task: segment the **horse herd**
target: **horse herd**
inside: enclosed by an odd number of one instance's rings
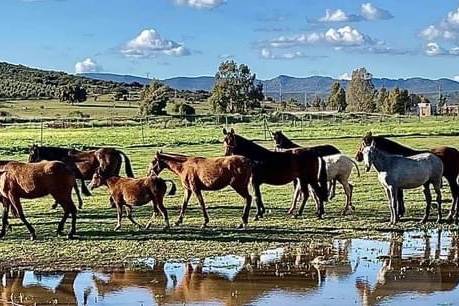
[[[159,175],[165,168],[179,177],[184,190],[184,198],[176,225],[180,225],[183,221],[191,195],[195,195],[202,209],[204,220],[202,227],[207,227],[209,219],[202,192],[219,190],[229,186],[246,201],[239,228],[247,227],[252,202],[251,185],[256,206],[256,220],[264,216],[265,210],[260,189],[261,184],[283,185],[293,182],[294,188],[292,202],[289,214],[302,215],[306,203],[311,193],[315,201],[317,218],[324,218],[324,203],[335,196],[336,181],[342,185],[347,198],[342,214],[354,211],[352,200],[353,185],[348,181],[354,167],[358,170],[357,163],[330,144],[311,147],[302,147],[292,142],[281,132],[274,132],[275,150],[270,150],[229,130],[223,129],[225,156],[213,158],[196,157],[162,152],[157,152],[150,163],[147,177],[134,178],[130,160],[122,151],[111,148],[104,148],[84,151],[55,147],[31,146],[27,163],[16,161],[0,161],[0,199],[3,205],[1,239],[11,227],[8,220],[9,211],[21,220],[27,228],[33,241],[36,237],[35,230],[25,217],[20,200],[39,198],[50,194],[55,200],[53,207],[60,205],[65,213],[58,225],[57,233],[61,235],[67,219],[71,216],[71,227],[68,237],[73,238],[76,232],[77,209],[72,199],[72,188],[76,193],[80,210],[83,203],[76,180],[81,180],[81,191],[86,195],[91,195],[84,180],[91,180],[89,185],[91,189],[103,186],[108,188],[110,205],[117,209],[117,223],[115,230],[120,229],[124,209],[127,217],[132,223],[140,227],[131,214],[133,207],[151,203],[154,212],[146,227],[150,227],[153,217],[159,213],[163,216],[166,230],[170,226],[167,210],[162,202],[166,194],[172,195],[177,191],[173,180],[160,179]],[[394,225],[405,213],[403,190],[423,186],[426,203],[425,212],[422,222],[428,222],[432,200],[430,185],[434,186],[438,211],[438,222],[442,221],[441,208],[441,191],[442,177],[446,178],[451,189],[453,201],[447,221],[458,223],[459,211],[459,187],[458,183],[459,165],[459,151],[454,148],[443,146],[424,151],[417,151],[385,138],[369,133],[362,139],[354,159],[364,163],[367,171],[373,166],[378,173],[378,178],[389,199],[390,221]],[[123,160],[127,177],[119,177]],[[296,211],[297,201],[302,202]],[[171,188],[167,193],[167,183]]]

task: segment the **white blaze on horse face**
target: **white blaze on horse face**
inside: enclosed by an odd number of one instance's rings
[[[372,164],[372,157],[371,159],[372,147],[370,146],[366,146],[368,147],[364,147],[364,148],[362,151],[363,158],[364,164],[366,168],[366,171],[369,172],[371,168]]]

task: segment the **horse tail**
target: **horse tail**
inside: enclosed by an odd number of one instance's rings
[[[353,164],[357,170],[358,177],[360,177],[360,171],[357,163],[352,158],[351,160]]]
[[[134,175],[130,159],[128,157],[125,153],[119,150],[117,150],[117,151],[124,160],[125,166],[125,170],[127,177],[134,177]]]
[[[327,202],[328,198],[328,190],[327,185],[328,181],[326,169],[326,165],[325,160],[320,155],[318,158],[319,162],[319,166],[318,177],[320,187],[322,191],[322,200]]]
[[[168,179],[164,179],[164,180],[167,184],[168,181],[171,185],[171,188],[168,194],[166,194],[172,196],[175,195],[177,190],[176,185],[174,182],[174,181]]]

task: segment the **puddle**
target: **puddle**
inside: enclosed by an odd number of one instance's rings
[[[159,262],[152,258],[139,259],[132,264],[145,266],[143,271],[130,270],[106,273],[89,270],[81,272],[65,272],[7,271],[0,274],[0,305],[33,305],[37,304],[82,305],[288,305],[413,305],[459,305],[459,234],[445,231],[431,231],[390,234],[388,241],[357,239],[335,240],[333,245],[317,245],[306,248],[289,249],[279,248],[244,257],[231,255],[193,260],[189,262],[175,261]]]

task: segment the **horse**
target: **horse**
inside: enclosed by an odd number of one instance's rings
[[[355,159],[360,162],[363,160],[362,151],[365,146],[369,146],[374,141],[377,148],[392,154],[397,154],[405,156],[410,156],[422,153],[430,152],[438,157],[442,160],[444,167],[444,171],[443,175],[447,180],[451,190],[453,201],[450,211],[446,219],[449,222],[459,223],[459,185],[457,180],[459,173],[459,151],[456,149],[451,147],[443,146],[436,147],[430,150],[415,150],[388,139],[382,136],[375,136],[369,131],[363,138],[356,153]],[[399,201],[403,202],[403,192],[399,192]],[[402,204],[400,212],[403,216],[404,208]]]
[[[303,148],[316,152],[318,155],[323,156],[326,164],[327,172],[327,177],[330,184],[329,191],[330,195],[329,200],[334,198],[336,190],[336,181],[338,180],[342,185],[346,195],[346,204],[342,214],[344,215],[349,209],[353,209],[352,202],[352,194],[353,186],[348,180],[355,164],[355,166],[360,177],[359,170],[357,164],[351,159],[341,153],[339,149],[331,145],[318,145],[320,146],[304,147]],[[283,151],[287,149],[300,148],[301,146],[295,143],[286,136],[280,131],[271,132],[275,143],[275,151]],[[292,206],[289,211],[289,214],[293,213],[295,206]],[[297,215],[303,214],[301,208]],[[294,183],[295,187],[296,189],[296,183]]]
[[[44,160],[53,161],[61,161],[67,164],[74,172],[75,177],[81,181],[81,190],[84,195],[89,196],[91,195],[85,184],[84,180],[90,180],[98,168],[102,169],[105,175],[119,175],[122,161],[124,158],[126,175],[129,177],[134,177],[130,160],[125,153],[119,150],[111,148],[102,148],[95,150],[85,151],[81,151],[74,149],[56,147],[42,146],[38,146],[34,144],[30,147],[28,161],[32,163]],[[82,208],[83,202],[77,186],[75,184],[75,191],[77,195],[80,209]],[[55,202],[53,208],[57,207]]]
[[[426,203],[425,213],[421,222],[424,223],[429,219],[432,198],[430,190],[430,184],[432,184],[436,193],[438,206],[438,217],[437,222],[440,223],[442,218],[441,209],[441,188],[443,172],[443,164],[440,158],[431,153],[423,153],[407,157],[387,153],[377,148],[374,142],[369,146],[365,147],[362,151],[363,158],[367,173],[373,165],[378,173],[378,179],[385,190],[388,197],[391,215],[390,224],[396,224],[400,216],[398,212],[400,206],[398,192],[404,189],[411,189],[423,186]]]
[[[304,194],[303,198],[302,207],[309,197],[308,186],[309,184],[317,195],[319,200],[316,204],[316,211],[317,217],[321,219],[324,213],[323,202],[327,200],[328,196],[326,169],[324,160],[314,152],[308,149],[298,148],[289,150],[282,152],[271,151],[235,133],[233,129],[229,131],[223,128],[225,155],[241,155],[251,159],[254,164],[252,180],[252,185],[254,190],[257,207],[257,212],[256,219],[263,217],[265,211],[260,190],[260,185],[264,184],[275,185],[284,185],[289,183],[298,179],[300,188],[296,188],[292,201],[292,205],[297,201],[300,191]]]
[[[174,195],[176,191],[176,186],[172,180],[165,180],[156,176],[149,176],[142,178],[127,178],[116,176],[104,176],[99,169],[94,175],[89,185],[91,190],[98,187],[105,185],[108,189],[110,196],[110,200],[117,210],[117,224],[114,231],[121,229],[122,210],[124,205],[127,217],[132,223],[140,228],[140,224],[135,221],[132,216],[132,210],[133,206],[142,206],[151,201],[154,213],[147,224],[145,228],[149,229],[158,208],[164,219],[165,225],[164,229],[170,228],[167,210],[164,206],[163,199],[167,192],[167,188],[166,181],[172,185],[168,195]]]
[[[230,156],[213,158],[193,157],[177,154],[157,152],[150,165],[149,170],[150,175],[154,174],[159,175],[163,169],[168,169],[179,177],[185,191],[184,198],[179,218],[175,224],[177,226],[183,223],[183,219],[187,208],[190,197],[193,193],[198,200],[202,209],[204,220],[202,228],[207,227],[209,219],[204,200],[202,195],[202,191],[215,191],[230,186],[246,201],[243,212],[242,221],[238,228],[243,228],[247,226],[252,198],[248,190],[248,186],[252,175],[252,164],[250,160],[241,156]]]
[[[73,188],[75,184],[75,177],[72,170],[64,163],[57,161],[44,161],[36,163],[25,163],[13,161],[5,161],[0,163],[0,196],[4,207],[2,219],[2,227],[0,233],[0,238],[4,237],[9,226],[8,215],[10,208],[15,216],[19,217],[29,231],[31,240],[36,240],[35,230],[25,217],[20,200],[21,198],[32,199],[43,197],[50,194],[62,207],[64,211],[64,215],[58,225],[57,234],[61,234],[67,218],[71,215],[72,220],[71,225],[71,229],[68,235],[69,239],[73,238],[76,232],[76,223],[77,211],[71,196]]]

